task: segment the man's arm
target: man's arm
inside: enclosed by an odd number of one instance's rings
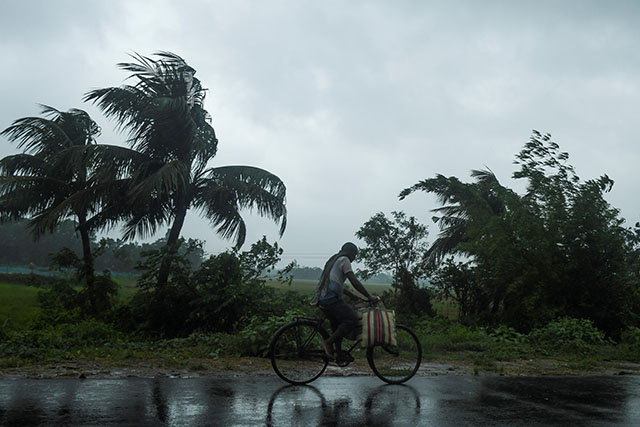
[[[371,302],[377,301],[377,297],[372,296],[366,289],[362,284],[356,277],[352,270],[346,274],[346,275],[353,287],[364,296]],[[348,295],[352,297],[358,297],[356,295],[346,289],[344,291]]]
[[[343,291],[343,293],[353,299],[361,299],[361,296],[356,294],[352,292],[347,288],[345,287]]]

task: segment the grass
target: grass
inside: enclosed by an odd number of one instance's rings
[[[0,283],[0,329],[9,330],[19,330],[26,329],[30,323],[38,314],[40,310],[37,304],[37,296],[39,289],[35,287],[22,285],[15,285],[4,283]]]
[[[37,300],[37,295],[43,288],[25,285],[6,283],[0,283],[0,330],[10,331],[13,330],[23,330],[28,328],[33,320],[35,320],[40,312]],[[119,285],[119,297],[126,301],[130,299],[137,290],[135,282],[136,277],[131,275],[113,276],[113,278]]]
[[[115,274],[110,277],[119,285],[119,296],[126,301],[130,300],[133,295],[137,292],[137,282],[138,276],[133,274],[123,274],[121,275]]]

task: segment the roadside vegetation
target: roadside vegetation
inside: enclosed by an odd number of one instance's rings
[[[3,303],[0,310],[0,370],[27,369],[39,366],[89,362],[105,369],[143,365],[160,369],[177,369],[198,372],[217,370],[233,371],[246,358],[265,358],[270,337],[277,328],[289,321],[292,314],[314,314],[314,309],[309,304],[311,283],[304,281],[290,284],[277,282],[284,289],[276,289],[266,282],[253,283],[238,313],[234,312],[232,301],[225,309],[212,314],[222,321],[226,312],[235,322],[216,321],[217,327],[205,326],[210,313],[194,312],[199,326],[191,331],[172,335],[153,333],[145,322],[131,322],[134,301],[122,286],[111,311],[99,319],[82,315],[81,311],[65,308],[59,298],[51,298],[52,294],[58,294],[65,288],[53,284],[37,287],[21,284],[0,283],[0,299]],[[573,374],[598,372],[604,362],[618,371],[626,371],[625,361],[640,361],[640,329],[630,328],[617,342],[607,337],[588,320],[561,318],[525,334],[506,326],[492,327],[466,325],[436,308],[434,316],[401,316],[400,320],[411,325],[418,335],[423,346],[424,361],[466,365],[475,373],[526,374]],[[450,305],[441,304],[441,310],[450,309]],[[186,326],[190,316],[181,316]],[[267,305],[270,310],[255,307]],[[254,294],[263,296],[253,300]],[[533,363],[542,360],[548,363]]]
[[[135,84],[89,91],[84,100],[95,103],[126,135],[124,147],[98,144],[100,128],[82,109],[63,112],[44,106],[42,117],[20,118],[1,133],[24,151],[0,160],[0,233],[6,243],[0,257],[5,263],[26,265],[29,272],[0,271],[0,370],[90,360],[110,366],[145,363],[160,367],[206,370],[219,363],[231,369],[242,357],[264,358],[271,334],[294,314],[316,314],[310,303],[318,270],[292,264],[279,269],[283,249],[263,238],[241,252],[247,231],[241,213],[249,209],[276,222],[282,235],[286,229],[285,185],[275,174],[252,166],[211,167],[219,144],[204,105],[205,90],[183,58],[161,51],[154,59],[135,55],[133,63],[119,64]],[[375,214],[353,234],[362,242],[358,275],[373,281],[388,276],[390,284],[369,283],[368,287],[420,336],[427,361],[447,361],[474,366],[474,372],[529,373],[589,372],[604,363],[640,362],[640,223],[630,228],[605,198],[614,183],[607,175],[582,181],[552,138],[535,131],[515,158],[513,178],[526,181],[525,195],[505,187],[489,169],[472,171],[471,182],[441,175],[425,179],[399,193],[400,200],[422,192],[435,194],[442,205],[432,213],[440,234],[429,240],[429,227],[400,211]],[[187,212],[195,211],[207,218],[218,235],[234,244],[227,252],[206,256],[201,241],[180,237]],[[122,226],[122,238],[96,240],[97,232]],[[166,230],[166,235],[152,244],[137,245],[133,240]],[[561,361],[548,364],[526,365],[533,360]],[[26,226],[30,238],[20,237]]]

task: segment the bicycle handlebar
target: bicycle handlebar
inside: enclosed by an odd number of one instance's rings
[[[381,303],[382,301],[380,297],[376,296],[375,297],[375,302],[371,302],[369,299],[363,298],[359,296],[356,296],[355,300],[372,308]]]

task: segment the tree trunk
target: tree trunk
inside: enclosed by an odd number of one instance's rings
[[[79,215],[79,224],[78,229],[80,233],[82,243],[83,255],[83,259],[82,272],[86,282],[89,299],[90,311],[92,314],[96,314],[97,304],[95,286],[94,261],[91,249],[91,240],[89,231],[86,224],[86,217],[83,215]]]
[[[161,263],[158,273],[157,289],[163,289],[167,286],[173,256],[176,254],[178,249],[177,244],[183,226],[187,211],[187,207],[186,203],[180,203],[173,223],[168,236],[166,246],[166,251]]]

